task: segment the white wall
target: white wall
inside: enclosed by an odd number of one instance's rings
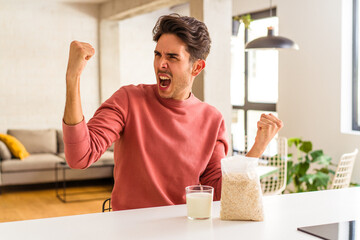
[[[245,14],[249,13],[263,10],[271,8],[270,7],[270,1],[264,0],[233,0],[232,10],[233,16],[241,14]],[[277,6],[279,0],[272,0],[272,6]]]
[[[349,25],[351,21],[351,0],[342,1],[336,0],[276,0],[277,14],[279,18],[279,34],[290,38],[296,41],[300,47],[300,51],[281,51],[279,57],[279,93],[278,112],[285,125],[280,135],[288,137],[301,137],[305,140],[311,140],[315,149],[321,149],[333,158],[333,162],[337,163],[341,154],[352,151],[356,148],[360,148],[360,136],[341,132],[341,124],[349,125],[350,116],[340,116],[347,111],[341,111],[341,100],[343,96],[343,109],[348,107],[348,101],[351,96],[350,89],[343,88],[351,82],[350,67],[351,35]],[[262,10],[263,6],[258,9],[253,5],[251,0],[237,0],[233,10],[234,14],[243,13],[245,6],[250,5],[254,7],[251,11]],[[352,180],[360,183],[360,156],[357,156]]]
[[[47,3],[47,1],[2,1],[0,11],[0,131],[4,131],[9,128],[61,128],[61,124],[65,101],[65,76],[70,42],[75,39],[91,43],[96,49],[98,44],[98,5],[55,3]],[[83,75],[81,85],[81,92],[85,117],[89,119],[99,105],[98,70],[98,63],[97,54],[88,65]]]
[[[135,85],[142,84],[154,84],[156,81],[153,65],[154,55],[154,51],[156,44],[152,39],[152,30],[155,25],[157,18],[170,12],[169,8],[160,10],[123,20],[119,22],[120,46],[120,84],[121,86],[133,84]]]
[[[347,8],[348,12],[343,10],[347,3],[352,4],[350,0],[343,1],[331,0],[304,1],[282,0],[279,6],[280,29],[297,41],[301,49],[298,53],[283,53],[280,57],[279,113],[288,126],[284,129],[283,134],[290,136],[300,136],[312,140],[315,148],[321,148],[337,162],[343,153],[350,152],[356,148],[360,148],[360,135],[341,133],[341,124],[350,126],[350,115],[342,116],[341,108],[346,108],[346,105],[341,105],[341,90],[343,85],[351,81],[350,68],[342,64],[345,60],[350,67],[351,54],[346,46],[351,46],[351,32],[344,31],[344,27],[351,24],[351,8]],[[360,155],[356,161],[352,180],[360,183]],[[351,99],[351,91],[342,93],[346,99]]]
[[[231,12],[232,8],[230,0],[207,0],[204,5],[204,21],[208,28],[210,36],[212,41],[210,53],[207,59],[204,75],[204,101],[216,107],[223,115],[227,131],[229,147],[228,155],[232,154],[231,137],[231,114],[232,110],[231,105],[230,88],[231,66],[231,48],[230,44],[231,38]]]
[[[156,11],[126,19],[119,22],[120,46],[120,85],[122,86],[132,84],[136,85],[139,84],[154,84],[156,81],[153,65],[154,56],[154,52],[156,44],[152,39],[152,32],[157,20],[160,16],[176,12],[182,15],[188,15],[188,3],[171,8],[161,9]]]

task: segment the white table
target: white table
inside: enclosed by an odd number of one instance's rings
[[[24,221],[5,223],[0,223],[0,238],[5,240],[12,239],[47,239],[59,239],[63,240],[80,239],[103,239],[107,240],[112,239],[206,239],[248,239],[252,240],[263,239],[275,240],[282,239],[318,239],[304,233],[297,231],[297,227],[311,225],[323,224],[360,218],[360,188],[347,188],[349,189],[330,190],[306,193],[280,195],[264,197],[265,221],[261,222],[221,221],[219,218],[220,202],[214,202],[213,218],[209,220],[189,220],[185,217],[186,213],[186,205],[181,205],[102,213]]]

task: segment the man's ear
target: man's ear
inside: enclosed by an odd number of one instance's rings
[[[201,59],[196,60],[193,64],[192,76],[193,75],[195,77],[200,74],[203,69],[204,69],[206,65],[205,60]]]

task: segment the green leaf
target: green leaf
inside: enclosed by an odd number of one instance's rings
[[[244,24],[246,29],[248,29],[250,25],[250,24],[253,20],[252,18],[251,20],[251,15],[249,14],[245,15],[240,17],[240,22],[241,20]]]
[[[323,152],[322,150],[317,150],[310,153],[310,154],[313,159],[314,159],[325,154]]]
[[[328,166],[329,165],[331,161],[331,157],[330,157],[326,155],[321,155],[312,160],[312,162],[318,162],[316,163],[324,165]]]
[[[314,191],[318,190],[318,186],[317,181],[318,183],[316,176],[313,174],[312,173],[309,177],[310,180],[306,183],[307,189],[307,191]]]
[[[317,172],[321,172],[328,175],[330,174],[334,175],[336,173],[332,170],[327,168],[328,167],[324,167],[320,169],[316,169],[315,171]]]
[[[318,189],[315,185],[311,184],[313,185],[309,185],[307,189],[309,191],[317,191]]]
[[[350,183],[350,187],[360,187],[360,184],[352,182]]]
[[[309,153],[312,149],[312,143],[309,141],[304,141],[301,143],[301,147],[300,145],[299,150],[304,151],[302,152]]]
[[[317,181],[319,181],[319,186],[323,186],[325,187],[327,186],[330,179],[329,175],[326,174],[322,172],[318,172],[315,174],[316,176]]]
[[[295,164],[295,174],[300,177],[304,176],[309,168],[310,164],[309,166],[309,163],[305,162],[303,162]]]
[[[294,191],[287,189],[287,191],[296,192],[316,191],[319,190],[326,189],[330,181],[331,176],[334,172],[329,166],[335,165],[331,163],[331,157],[324,154],[323,150],[312,151],[313,147],[311,141],[303,141],[299,138],[289,138],[288,141],[288,146],[290,147],[295,145],[298,150],[302,153],[298,155],[298,159],[294,159],[294,155],[288,153],[287,178],[287,184],[291,183],[294,187]],[[312,172],[309,171],[311,164],[316,166],[321,165],[319,169],[315,169],[312,166]]]
[[[290,162],[288,159],[287,164],[287,185],[289,185],[292,181],[293,174],[294,172],[293,167],[293,163],[290,159]]]
[[[302,182],[300,182],[298,177],[296,176],[294,176],[293,179],[293,181],[295,189],[296,192],[300,192],[301,190],[301,186]]]
[[[307,174],[305,175],[298,180],[309,183],[310,185],[313,184],[314,180],[316,179],[316,175],[314,174]]]
[[[326,168],[323,168],[319,169],[315,169],[316,172],[321,172],[327,174],[330,172],[330,169]]]
[[[288,146],[291,147],[294,143],[296,147],[303,141],[299,138],[289,138],[288,141]]]
[[[299,180],[305,182],[306,184],[308,192],[309,191],[314,191],[324,189],[326,189],[329,181],[330,179],[328,175],[322,172],[318,172],[315,174],[308,174],[299,179]]]
[[[291,184],[292,180],[292,177],[287,177],[287,180],[286,185],[287,185]]]

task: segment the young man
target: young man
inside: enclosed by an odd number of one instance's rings
[[[153,30],[153,38],[157,43],[154,53],[154,68],[157,84],[151,85],[126,86],[121,88],[102,104],[87,124],[83,118],[80,97],[80,76],[87,62],[94,54],[94,49],[88,44],[75,41],[71,43],[66,79],[67,91],[63,127],[66,160],[71,168],[86,168],[96,161],[111,144],[115,141],[114,156],[115,165],[114,172],[115,183],[112,194],[112,209],[117,210],[159,206],[185,203],[184,190],[186,186],[197,184],[210,185],[215,188],[214,200],[219,200],[221,192],[221,167],[220,160],[226,156],[228,149],[224,120],[221,114],[213,107],[200,101],[190,92],[195,78],[204,68],[206,58],[209,53],[211,40],[205,24],[193,18],[173,14],[160,17]],[[258,123],[258,131],[255,143],[247,156],[260,157],[269,142],[282,126],[282,122],[272,115],[263,115]]]

